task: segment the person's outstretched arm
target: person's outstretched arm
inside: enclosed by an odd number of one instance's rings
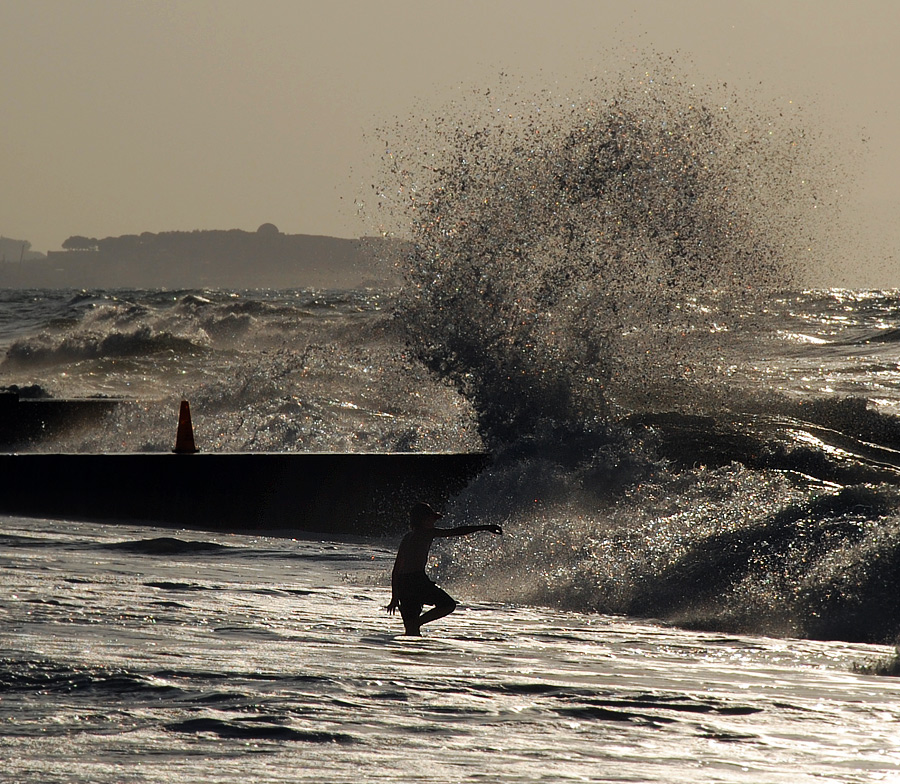
[[[463,526],[447,529],[434,528],[434,537],[444,538],[462,536],[473,533],[484,531],[493,533],[498,535],[503,533],[500,526],[491,524],[492,525],[475,525]]]

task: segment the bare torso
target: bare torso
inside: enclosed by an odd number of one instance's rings
[[[402,539],[399,547],[393,570],[394,575],[415,573],[425,571],[430,548],[435,535],[435,529],[419,529],[408,532]]]

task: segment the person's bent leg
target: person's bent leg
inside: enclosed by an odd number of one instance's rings
[[[421,615],[418,619],[419,627],[430,622],[446,616],[453,612],[456,608],[457,604],[452,598],[445,594],[446,599],[443,599],[430,610]]]

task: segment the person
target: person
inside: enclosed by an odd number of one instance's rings
[[[443,516],[421,501],[413,506],[410,513],[410,530],[401,540],[392,572],[392,595],[390,603],[385,609],[392,614],[399,608],[407,636],[421,636],[421,626],[450,614],[456,607],[456,601],[433,582],[425,572],[430,547],[435,538],[456,537],[482,531],[503,534],[499,525],[471,525],[452,528],[437,528],[434,523]],[[427,612],[422,612],[424,605],[433,605]]]

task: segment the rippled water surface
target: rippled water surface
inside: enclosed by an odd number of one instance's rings
[[[0,529],[0,617],[4,628],[0,659],[0,778],[18,782],[429,781],[861,782],[894,780],[900,773],[900,683],[854,672],[854,666],[890,652],[882,646],[698,633],[617,618],[492,603],[489,596],[448,584],[464,604],[455,614],[427,629],[424,639],[400,637],[400,621],[384,614],[393,542],[338,542],[229,535],[5,518]]]

